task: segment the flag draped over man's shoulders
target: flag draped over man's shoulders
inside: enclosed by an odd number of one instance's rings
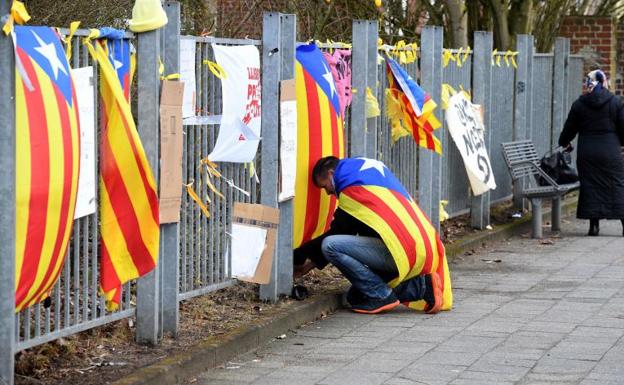
[[[54,30],[48,27],[15,26],[13,31],[16,67],[15,99],[16,113],[16,215],[16,310],[19,311],[46,298],[56,282],[64,262],[72,227],[77,196],[79,165],[79,122],[76,95],[71,78],[70,68],[58,36]]]
[[[150,272],[157,264],[159,241],[159,212],[155,181],[132,116],[128,99],[131,80],[131,63],[129,43],[126,39],[111,43],[109,39],[88,45],[91,54],[99,65],[101,78],[100,83],[100,96],[102,116],[100,179],[101,289],[106,297],[108,310],[116,309],[121,299],[121,285]]]
[[[442,147],[440,142],[434,135],[434,131],[442,126],[434,114],[436,104],[430,97],[395,60],[386,55],[386,69],[389,87],[386,91],[386,101],[388,116],[392,125],[392,137],[394,142],[403,136],[412,135],[416,143],[420,146],[442,154]]]
[[[381,161],[365,158],[348,158],[339,161],[334,173],[334,180],[340,208],[375,230],[380,236],[391,253],[400,274],[388,284],[393,287],[415,276],[437,272],[443,285],[443,310],[451,309],[453,302],[450,278],[444,247],[435,229],[428,219],[398,180]],[[423,300],[409,303],[410,308],[422,310],[425,304]]]
[[[294,205],[294,223],[293,244],[294,248],[311,239],[320,235],[328,229],[336,207],[336,197],[326,195],[322,190],[315,187],[312,181],[312,168],[319,159],[326,156],[344,157],[344,132],[339,97],[331,70],[321,52],[315,44],[300,45],[296,51],[296,87],[298,135],[297,140],[297,163]]]

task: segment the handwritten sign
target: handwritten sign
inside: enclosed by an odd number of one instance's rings
[[[496,187],[492,168],[484,141],[484,132],[485,128],[480,114],[476,113],[476,107],[469,101],[464,93],[460,92],[449,99],[448,106],[446,113],[446,119],[449,131],[462,157],[472,189],[474,195],[480,195]]]

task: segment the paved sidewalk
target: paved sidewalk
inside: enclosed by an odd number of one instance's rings
[[[276,339],[255,352],[242,355],[222,368],[206,372],[197,378],[196,384],[236,385],[243,384],[291,385],[308,384],[383,384],[392,385],[425,384],[483,385],[492,384],[576,384],[597,385],[624,384],[624,239],[619,221],[602,222],[600,237],[585,237],[587,222],[565,222],[562,238],[553,238],[554,244],[523,238],[516,238],[455,261],[451,266],[454,289],[455,305],[452,311],[430,316],[400,308],[384,315],[370,316],[341,311],[325,319],[290,333],[283,339]]]

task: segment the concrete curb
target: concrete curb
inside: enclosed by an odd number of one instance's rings
[[[149,385],[178,384],[202,372],[216,367],[241,354],[255,349],[279,335],[306,323],[320,318],[321,314],[331,312],[341,307],[341,293],[336,292],[312,297],[302,303],[278,313],[275,317],[267,321],[243,326],[234,330],[225,336],[212,337],[193,347],[187,352],[179,353],[146,367],[138,369],[133,373],[113,383],[113,385]],[[458,256],[469,250],[480,247],[489,242],[504,240],[522,231],[530,231],[531,217],[528,215],[511,223],[499,226],[490,231],[463,238],[446,248],[447,257]],[[570,215],[576,208],[576,199],[564,201],[562,205],[562,218]],[[550,210],[544,210],[544,220],[549,220]]]
[[[197,374],[220,365],[238,355],[255,349],[279,335],[319,318],[322,314],[334,311],[341,306],[341,293],[334,293],[315,296],[302,303],[278,313],[275,317],[270,320],[240,327],[227,334],[218,338],[212,337],[191,348],[189,351],[173,355],[149,366],[137,370],[133,373],[113,383],[115,385],[152,385],[177,384]]]

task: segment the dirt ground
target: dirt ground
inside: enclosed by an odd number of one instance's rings
[[[112,382],[137,369],[151,364],[173,353],[185,351],[207,337],[224,334],[246,324],[269,319],[277,312],[292,305],[296,301],[290,298],[284,298],[274,304],[262,302],[258,297],[258,286],[254,284],[240,283],[235,286],[182,302],[180,306],[180,329],[178,338],[165,337],[160,345],[153,347],[142,346],[134,343],[134,319],[127,319],[29,349],[16,355],[16,384],[21,385],[31,384],[98,385]],[[321,271],[316,270],[297,282],[308,288],[310,297],[345,287],[349,284],[335,268],[329,267]],[[446,244],[450,244],[460,238],[478,232],[470,228],[469,214],[442,222],[441,237]],[[492,209],[492,226],[509,222],[515,212],[509,203]]]

